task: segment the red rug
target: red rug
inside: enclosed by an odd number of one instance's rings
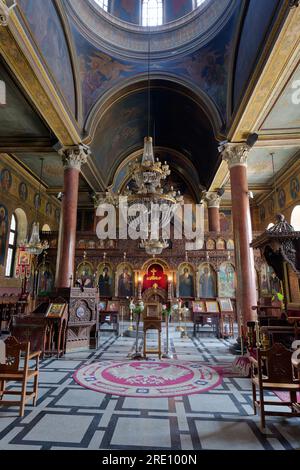
[[[94,391],[118,396],[151,398],[162,397],[174,397],[202,393],[207,392],[219,386],[222,382],[222,376],[227,375],[225,370],[222,372],[222,368],[196,362],[188,361],[174,361],[170,362],[154,361],[103,361],[88,364],[77,370],[73,377],[78,384]]]

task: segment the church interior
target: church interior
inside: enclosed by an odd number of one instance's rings
[[[0,0],[0,450],[79,450],[140,451],[261,450],[274,451],[300,450],[300,0]]]

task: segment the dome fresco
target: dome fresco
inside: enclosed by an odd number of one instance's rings
[[[162,23],[157,24],[164,24],[178,20],[191,12],[196,8],[209,2],[211,0],[90,0],[91,2],[99,5],[103,11],[108,13],[117,18],[128,23],[139,25],[143,24],[143,5],[150,3],[149,7],[152,11],[157,7],[162,10]]]

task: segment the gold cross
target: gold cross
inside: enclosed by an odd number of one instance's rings
[[[157,270],[153,268],[151,271],[151,272],[154,277],[157,272]]]

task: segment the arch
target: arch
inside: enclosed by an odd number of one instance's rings
[[[167,303],[167,292],[164,290],[159,288],[155,289],[154,288],[150,288],[150,289],[145,290],[142,296],[143,301],[145,304],[148,303],[154,302]]]
[[[199,298],[204,299],[217,298],[217,274],[212,264],[208,262],[200,264],[198,268],[197,284],[198,296]]]
[[[216,245],[215,240],[211,239],[208,239],[206,242],[206,249],[209,250],[214,250],[216,249]]]
[[[219,250],[226,250],[226,243],[224,239],[222,238],[218,238],[216,244],[216,249]]]
[[[224,122],[221,113],[216,104],[205,92],[194,84],[182,78],[166,73],[151,73],[151,80],[152,88],[160,87],[172,90],[187,97],[197,104],[208,119],[217,140],[221,139],[225,136],[221,132]],[[87,116],[84,128],[89,137],[85,139],[87,144],[94,140],[97,128],[102,118],[109,108],[131,94],[137,93],[148,89],[148,81],[146,75],[141,75],[123,80],[121,85],[119,84],[111,88],[101,96],[92,108]]]
[[[24,210],[20,208],[17,208],[14,213],[17,219],[18,230],[17,241],[18,244],[22,243],[23,241],[27,239],[28,233],[28,223],[27,216]]]
[[[11,217],[11,220],[8,233],[8,244],[6,260],[5,271],[5,277],[10,278],[14,278],[14,271],[16,260],[17,247],[18,227],[17,218],[14,212]],[[6,228],[5,232],[7,230],[7,226]]]
[[[230,239],[227,241],[227,250],[234,250],[235,248],[234,240]]]
[[[300,205],[296,205],[293,209],[291,215],[291,222],[290,222],[294,229],[294,230],[299,231],[300,231]]]
[[[165,273],[170,270],[170,268],[169,264],[165,261],[159,258],[154,258],[147,260],[143,265],[141,271],[145,273],[148,272],[148,271],[151,266],[151,265],[156,264],[160,265]]]

